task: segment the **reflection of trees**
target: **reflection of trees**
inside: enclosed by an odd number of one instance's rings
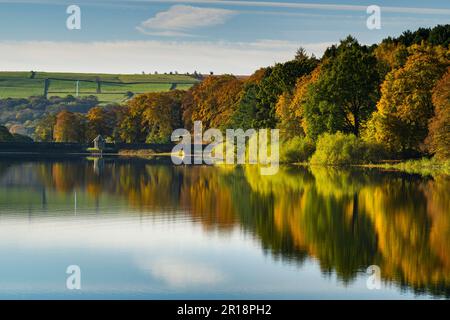
[[[346,171],[321,167],[313,167],[311,171],[314,177],[313,182],[297,177],[298,184],[289,191],[285,187],[291,185],[289,178],[282,176],[286,172],[281,171],[279,177],[255,177],[253,172],[247,171],[248,178],[257,193],[262,193],[274,199],[274,219],[279,230],[289,233],[295,246],[305,249],[308,254],[318,260],[324,272],[335,271],[344,282],[354,278],[358,270],[364,270],[368,265],[377,264],[381,266],[383,279],[413,288],[415,291],[449,296],[450,286],[449,248],[450,240],[450,201],[447,193],[450,188],[450,178],[438,178],[434,181],[396,173],[384,174],[377,171],[348,170]],[[257,183],[257,181],[266,179],[269,181]]]
[[[265,252],[269,252],[276,257],[297,263],[301,263],[307,256],[306,250],[295,241],[294,234],[289,231],[293,226],[278,220],[280,207],[284,203],[282,199],[275,197],[272,191],[273,187],[278,188],[282,187],[281,182],[283,178],[279,179],[275,176],[265,181],[259,179],[260,183],[252,178],[257,178],[259,170],[255,167],[246,167],[244,172],[241,168],[237,169],[229,179],[233,179],[231,184],[233,188],[233,200],[239,207],[239,217],[242,227],[253,234],[260,239],[263,248]],[[280,172],[286,179],[285,169]],[[284,191],[292,193],[286,187]],[[285,181],[287,185],[290,182]]]
[[[367,214],[373,222],[379,240],[378,249],[381,255],[380,265],[386,278],[411,287],[418,292],[428,291],[437,294],[450,295],[450,267],[448,263],[449,257],[449,207],[442,196],[446,187],[439,180],[426,182],[408,177],[398,179],[387,178],[382,185],[365,187],[361,192]]]
[[[397,173],[383,173],[377,170],[341,170],[319,167],[308,169],[292,167],[282,167],[276,176],[261,176],[257,167],[248,166],[235,168],[195,166],[189,167],[178,167],[150,164],[144,161],[116,161],[105,162],[101,175],[94,174],[92,163],[84,161],[54,162],[36,164],[35,169],[46,187],[65,193],[75,189],[87,190],[90,196],[96,198],[103,193],[111,194],[126,199],[128,204],[144,213],[187,214],[192,219],[201,223],[207,229],[229,230],[239,226],[259,240],[264,251],[285,260],[300,263],[308,256],[315,258],[319,263],[324,273],[335,272],[342,281],[348,282],[371,264],[380,265],[384,280],[414,289],[417,292],[427,292],[437,295],[450,296],[450,199],[447,194],[450,189],[450,178],[437,177],[433,180]]]
[[[424,193],[427,199],[427,213],[430,217],[432,224],[430,232],[430,244],[433,250],[440,258],[443,262],[447,271],[450,270],[450,256],[449,252],[450,236],[450,219],[449,215],[450,209],[450,199],[449,195],[450,185],[450,178],[438,177],[435,181],[429,182],[423,186]]]
[[[144,163],[140,163],[137,169],[132,162],[117,167],[111,174],[111,180],[110,184],[114,193],[126,197],[130,205],[143,211],[151,211],[155,209],[177,209],[177,205],[180,194],[181,182],[181,177],[172,167],[166,166],[156,166],[148,165]]]
[[[208,230],[217,227],[222,230],[230,229],[237,223],[237,215],[236,207],[232,200],[232,196],[230,188],[226,188],[224,176],[219,170],[211,167],[197,166],[192,167],[180,167],[178,171],[181,173],[183,178],[180,197],[181,204],[191,215],[193,219],[201,222]]]
[[[323,270],[328,271],[335,269],[338,275],[345,281],[347,281],[354,277],[356,271],[368,266],[373,262],[376,255],[376,239],[371,221],[362,213],[360,208],[357,194],[345,196],[340,199],[332,196],[327,197],[322,195],[313,188],[305,195],[305,206],[303,211],[299,214],[299,218],[304,240],[308,247],[308,252],[318,259]]]

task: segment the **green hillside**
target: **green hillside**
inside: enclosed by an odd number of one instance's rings
[[[188,89],[198,81],[194,76],[170,74],[151,75],[141,74],[91,74],[69,73],[57,73],[37,72],[33,74],[30,72],[0,72],[0,99],[11,98],[26,98],[32,96],[44,95],[45,91],[45,83],[47,78],[48,84],[47,96],[57,96],[64,97],[68,95],[76,95],[77,80],[78,82],[78,92],[80,97],[92,95],[96,96],[100,102],[120,102],[126,98],[127,93],[137,94],[146,92],[165,91],[172,89]]]

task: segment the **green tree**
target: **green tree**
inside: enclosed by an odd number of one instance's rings
[[[255,121],[254,119],[255,128],[275,128],[278,122],[276,114],[276,105],[280,96],[284,93],[288,94],[292,94],[298,79],[302,76],[309,74],[317,65],[318,61],[313,57],[308,58],[301,58],[283,63],[284,64],[279,63],[272,67],[270,67],[265,70],[265,74],[258,86],[256,94],[257,100],[256,106]]]
[[[416,44],[420,44],[423,42],[427,42],[432,45],[440,45],[446,47],[450,44],[450,23],[445,25],[438,25],[432,29],[428,28],[420,28],[415,31],[408,30],[402,33],[402,35],[397,38],[387,38],[382,42],[391,42],[400,43],[408,47]]]
[[[374,110],[379,94],[379,75],[377,69],[377,60],[367,47],[360,45],[352,36],[340,42],[340,45],[329,53],[330,57],[324,61],[319,78],[308,91],[308,100],[305,104],[305,116],[309,133],[315,138],[324,131],[332,133],[338,131],[346,133],[352,133],[359,137],[361,127],[366,121]]]
[[[430,32],[428,40],[432,45],[440,45],[444,47],[448,47],[450,44],[450,24],[446,24],[448,25],[439,25],[433,28]]]
[[[309,89],[312,84],[316,82],[320,74],[321,65],[320,65],[309,74],[303,76],[298,79],[293,94],[285,93],[282,94],[279,99],[276,106],[276,115],[279,120],[278,127],[280,129],[281,137],[284,139],[289,139],[300,136],[304,136],[308,129],[304,114],[305,105]]]
[[[230,126],[236,129],[239,128],[246,130],[250,128],[257,128],[256,117],[258,99],[259,85],[265,74],[266,70],[262,68],[258,70],[245,81],[243,88],[240,94],[239,100],[237,103],[236,109],[231,118],[230,122]]]
[[[56,116],[53,114],[48,114],[39,120],[39,121],[36,126],[35,131],[35,138],[37,141],[46,142],[51,142],[53,141],[54,129],[56,122]]]

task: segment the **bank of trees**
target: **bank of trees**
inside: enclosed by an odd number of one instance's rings
[[[449,65],[449,51],[441,47],[435,47],[424,44],[422,45],[414,45],[409,48],[410,55],[403,66],[394,69],[388,73],[381,87],[382,96],[377,105],[377,110],[372,116],[370,127],[372,131],[367,133],[369,138],[382,143],[392,152],[397,151],[403,152],[412,151],[416,152],[430,150],[431,145],[427,145],[425,140],[430,133],[428,128],[430,121],[435,121],[435,112],[438,108],[432,101],[433,90],[446,71]],[[436,139],[430,138],[430,142]],[[446,85],[441,83],[441,87]]]
[[[36,125],[44,118],[49,115],[54,115],[64,110],[68,110],[72,112],[85,113],[91,108],[99,104],[96,96],[76,97],[69,95],[63,98],[61,97],[52,97],[46,98],[42,96],[33,96],[26,99],[22,98],[12,98],[0,99],[0,123],[6,126],[13,133],[18,133],[24,135],[34,136]]]
[[[174,90],[169,92],[141,94],[132,99],[125,105],[118,105],[96,106],[92,108],[86,113],[75,112],[64,110],[56,114],[48,114],[38,122],[35,132],[36,140],[42,141],[90,143],[97,135],[101,135],[110,142],[143,143],[164,143],[170,141],[170,136],[173,130],[182,126],[182,101],[185,96],[185,91]]]
[[[357,149],[372,148],[363,152],[366,156],[360,161],[369,161],[366,155],[377,153],[389,158],[415,156],[421,154],[434,154],[441,159],[449,159],[449,81],[450,53],[448,39],[450,27],[446,25],[430,29],[421,29],[415,32],[406,32],[398,38],[388,38],[378,45],[366,46],[349,36],[338,44],[328,48],[321,59],[306,54],[301,48],[292,60],[257,70],[254,74],[247,78],[230,75],[210,76],[187,91],[175,91],[139,95],[128,101],[126,105],[91,108],[87,114],[83,115],[64,110],[55,116],[47,115],[36,128],[36,136],[42,140],[90,142],[98,133],[115,142],[168,142],[172,131],[180,126],[191,130],[194,120],[202,121],[204,128],[255,128],[279,128],[290,159],[302,159],[312,156],[320,137],[326,136],[327,145],[333,146],[333,140],[358,143]],[[295,155],[295,146],[302,150],[301,154]],[[386,153],[378,152],[381,145]]]

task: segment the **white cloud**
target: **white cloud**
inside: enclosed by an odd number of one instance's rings
[[[225,9],[213,8],[204,8],[185,5],[174,5],[166,11],[160,12],[153,17],[141,23],[137,28],[142,32],[147,34],[169,36],[183,36],[187,35],[185,31],[197,28],[213,26],[223,24],[234,14],[234,11]]]
[[[223,41],[217,42],[195,41],[185,42],[148,40],[150,41],[121,41],[85,42],[29,41],[0,41],[0,70],[8,71],[25,70],[75,72],[122,73],[129,73],[152,72],[156,70],[160,72],[176,71],[181,72],[191,72],[195,70],[206,73],[212,71],[216,73],[250,74],[259,68],[271,65],[277,62],[283,62],[293,58],[298,47],[302,46],[309,52],[321,57],[326,47],[332,43],[302,43],[272,40],[262,40],[254,42],[231,42]]]
[[[220,283],[224,280],[224,275],[220,272],[210,266],[196,262],[181,260],[170,258],[161,258],[155,261],[140,258],[137,262],[139,268],[143,270],[151,273],[154,277],[159,279],[174,287],[183,287],[195,285],[212,285]]]

